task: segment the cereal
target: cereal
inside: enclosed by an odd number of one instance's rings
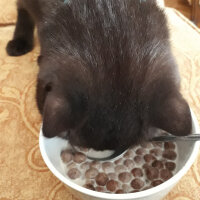
[[[85,177],[90,179],[95,178],[98,174],[98,170],[95,168],[92,168],[88,169],[85,173]]]
[[[156,180],[154,181],[150,184],[154,187],[159,185],[163,183],[163,181],[161,180]]]
[[[175,160],[177,156],[177,155],[174,151],[170,150],[165,150],[163,153],[163,157],[168,159],[171,160]]]
[[[162,147],[164,145],[162,144],[164,143],[160,142],[155,141],[157,142],[152,142],[153,146],[156,147]]]
[[[160,173],[160,177],[165,181],[169,179],[173,176],[172,172],[167,169],[162,169]]]
[[[122,163],[123,159],[124,158],[121,158],[117,160],[113,163],[115,163],[117,165]]]
[[[149,163],[147,164],[146,162],[142,167],[143,169],[147,169],[147,168],[151,167]]]
[[[146,172],[146,175],[149,180],[153,180],[158,178],[159,174],[159,170],[158,169],[153,167],[148,167],[150,168],[147,168],[145,172]]]
[[[95,180],[98,185],[102,186],[106,185],[106,184],[108,180],[108,176],[104,173],[100,173],[96,176]]]
[[[152,154],[154,156],[161,156],[162,154],[162,150],[157,148],[150,150],[150,154]]]
[[[145,156],[144,154],[144,160],[149,163],[150,162],[151,162],[156,159],[155,157],[150,154],[146,154]]]
[[[175,144],[172,142],[165,142],[164,145],[165,150],[166,149],[170,149],[174,150],[175,148]]]
[[[85,161],[86,160],[86,156],[82,153],[80,152],[78,152],[74,154],[73,161],[77,163],[81,163]]]
[[[99,167],[100,169],[101,163],[98,161],[92,161],[90,164],[90,166],[98,169]]]
[[[115,192],[117,194],[123,194],[124,192],[124,191],[120,189]]]
[[[125,172],[126,171],[126,167],[123,165],[119,165],[115,167],[115,172],[118,173]]]
[[[74,168],[73,168],[69,170],[67,174],[68,174],[68,176],[72,179],[76,179],[80,177],[81,173],[78,169]]]
[[[126,183],[130,182],[131,178],[131,174],[127,172],[122,172],[124,173],[120,173],[118,177],[118,178],[122,183]]]
[[[136,156],[135,155],[134,160],[137,164],[141,164],[143,161],[141,160],[143,160],[141,156]]]
[[[123,164],[129,169],[133,169],[134,165],[135,167],[134,161],[130,159],[126,159]]]
[[[65,150],[61,152],[61,158],[64,163],[68,163],[72,160],[73,156],[71,151],[69,150]]]
[[[160,169],[164,167],[164,165],[162,161],[156,160],[152,163],[152,167],[154,167]]]
[[[172,171],[176,168],[176,164],[173,162],[167,162],[166,161],[165,166],[168,170]]]
[[[85,184],[84,187],[88,189],[96,191],[95,190],[95,189],[93,185],[91,184]]]
[[[134,168],[131,172],[134,177],[142,177],[143,175],[143,173],[141,169],[139,168]]]
[[[98,186],[94,189],[99,192],[104,192],[104,187]]]
[[[131,182],[131,186],[135,189],[139,189],[138,190],[142,188],[144,186],[144,182],[140,179],[137,178],[135,179]]]
[[[144,148],[140,148],[136,150],[136,154],[139,155],[143,155],[147,152],[146,151]]]
[[[149,189],[157,186],[161,184],[172,177],[175,171],[176,167],[176,161],[177,155],[176,148],[176,144],[172,142],[154,142],[150,143],[144,143],[129,149],[123,154],[119,158],[108,161],[93,161],[86,157],[85,152],[87,153],[90,150],[76,147],[82,152],[74,152],[68,149],[61,152],[60,157],[65,166],[67,177],[84,187],[91,190],[99,192],[120,194],[129,193],[133,193]]]
[[[116,190],[118,186],[118,182],[114,180],[109,180],[106,185],[106,187],[108,191],[112,191],[112,192]]]
[[[133,158],[134,154],[135,153],[131,150],[128,150],[124,155],[125,158]]]
[[[114,169],[113,165],[114,167],[113,163],[109,162],[104,162],[102,165],[102,169],[107,173],[113,172],[114,170]]]

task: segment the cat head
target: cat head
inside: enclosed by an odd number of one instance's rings
[[[112,0],[108,1],[104,0],[98,1],[77,0],[60,7],[53,16],[44,20],[44,24],[40,24],[39,29],[42,56],[39,60],[40,71],[38,76],[37,95],[38,106],[43,118],[43,132],[46,137],[62,136],[65,131],[71,144],[97,149],[95,150],[126,148],[139,142],[147,137],[151,128],[159,128],[176,135],[188,135],[191,130],[191,117],[189,107],[179,92],[179,82],[176,75],[176,65],[171,54],[167,24],[163,11],[159,9],[154,1]]]
[[[178,91],[179,88],[165,74],[156,79],[156,84],[153,80],[153,76],[149,77],[148,84],[142,83],[142,85],[136,83],[140,81],[134,82],[135,78],[128,73],[119,75],[117,80],[116,75],[107,74],[102,71],[90,71],[81,63],[73,59],[68,58],[67,60],[52,58],[44,59],[40,58],[40,71],[38,76],[37,93],[37,101],[39,109],[43,117],[43,135],[49,138],[56,136],[66,137],[71,144],[91,148],[98,150],[123,148],[127,148],[138,143],[148,137],[149,129],[154,128],[162,129],[176,135],[186,135],[190,133],[191,129],[191,118],[189,106]]]

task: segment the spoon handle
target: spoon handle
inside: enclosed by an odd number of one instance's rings
[[[200,141],[200,134],[190,134],[192,135],[184,136],[180,136],[168,135],[158,136],[151,139],[151,141]]]

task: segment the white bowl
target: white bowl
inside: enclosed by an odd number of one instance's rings
[[[45,138],[40,131],[39,143],[42,156],[46,164],[53,174],[60,180],[65,183],[69,190],[77,197],[84,200],[103,200],[107,199],[112,200],[159,200],[163,198],[178,182],[186,173],[189,169],[197,157],[200,144],[199,142],[177,142],[178,152],[178,156],[177,169],[175,174],[172,178],[158,186],[141,192],[124,194],[112,194],[97,192],[90,190],[80,186],[73,182],[65,176],[65,172],[61,162],[60,155],[61,151],[67,147],[67,143],[66,140],[61,139],[57,137],[50,139]],[[192,115],[193,127],[193,133],[199,133],[199,127],[198,122],[193,112],[191,111]]]

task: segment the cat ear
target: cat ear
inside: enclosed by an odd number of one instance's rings
[[[171,95],[165,98],[155,99],[151,106],[150,111],[150,122],[153,126],[164,130],[174,135],[179,136],[183,136],[187,135],[191,133],[192,125],[191,115],[189,107],[187,103],[180,93],[179,93],[175,95]]]
[[[66,131],[69,125],[67,120],[69,115],[69,107],[66,101],[61,98],[55,96],[51,94],[48,94],[46,98],[43,111],[43,128],[42,126],[43,134],[44,136],[50,138],[56,136],[65,131]]]

